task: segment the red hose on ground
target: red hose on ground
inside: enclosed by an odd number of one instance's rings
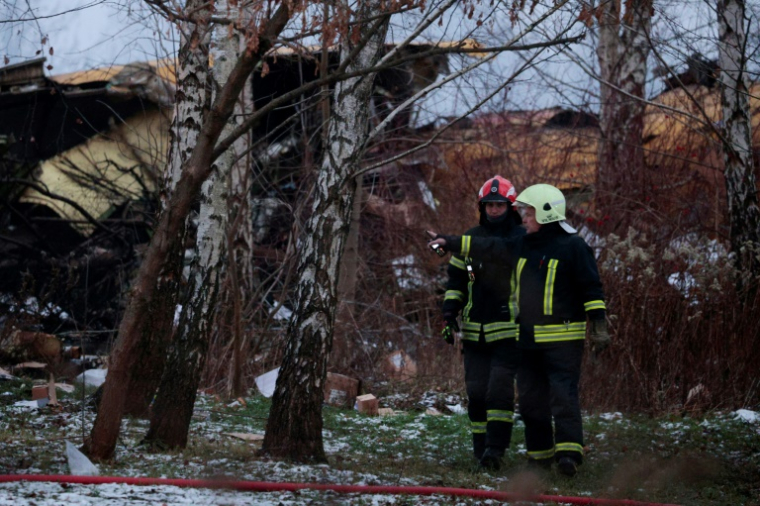
[[[132,485],[168,485],[182,487],[224,489],[265,492],[308,490],[326,490],[341,493],[378,494],[432,495],[462,496],[505,501],[509,502],[516,501],[552,502],[579,505],[622,506],[678,506],[672,504],[648,503],[632,500],[546,495],[528,495],[508,492],[425,486],[384,486],[290,483],[190,479],[178,479],[134,477],[83,476],[61,475],[0,475],[0,483],[21,481],[71,483],[82,484],[101,484],[114,483]]]

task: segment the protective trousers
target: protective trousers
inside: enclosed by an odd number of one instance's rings
[[[583,350],[583,341],[574,341],[538,349],[523,349],[521,362],[518,370],[517,383],[519,394],[519,410],[525,424],[525,436],[528,455],[531,459],[545,462],[567,456],[581,464],[583,459],[583,432],[578,390]]]
[[[482,333],[479,342],[465,341],[463,345],[466,389],[468,397],[468,413],[471,424],[474,455],[479,461],[486,447],[493,447],[501,454],[509,447],[514,419],[514,385],[520,351],[516,348],[514,339],[503,339],[485,344]]]

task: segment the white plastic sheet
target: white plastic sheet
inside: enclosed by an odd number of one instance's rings
[[[71,476],[72,475],[85,476],[96,476],[100,474],[96,466],[82,453],[72,444],[68,441],[65,441],[67,458]]]
[[[272,397],[274,391],[279,370],[279,367],[268,372],[256,377],[255,382],[257,387],[262,394],[267,398]]]

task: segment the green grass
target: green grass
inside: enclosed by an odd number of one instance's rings
[[[367,417],[354,411],[323,407],[325,443],[329,465],[305,466],[262,459],[255,453],[260,445],[225,436],[225,431],[263,434],[270,401],[260,396],[248,397],[244,406],[202,395],[196,406],[188,448],[177,452],[153,452],[138,443],[147,432],[147,420],[125,419],[115,460],[99,466],[103,475],[201,478],[224,477],[250,480],[358,484],[416,485],[473,488],[558,495],[620,498],[687,505],[760,505],[760,427],[737,420],[729,413],[710,413],[702,417],[651,418],[633,414],[614,416],[591,415],[585,416],[586,460],[575,479],[568,479],[552,471],[537,474],[526,467],[523,425],[518,422],[504,468],[497,472],[481,472],[470,453],[469,423],[465,415],[426,416],[418,404],[408,403],[404,412],[388,417]],[[23,472],[67,474],[63,439],[79,444],[83,433],[81,391],[60,395],[61,408],[45,408],[40,413],[10,409],[13,402],[30,398],[31,382],[1,382],[0,387],[0,474]],[[83,430],[88,435],[95,415],[86,409]],[[458,500],[457,504],[484,504],[476,501]],[[404,498],[393,504],[408,504]]]

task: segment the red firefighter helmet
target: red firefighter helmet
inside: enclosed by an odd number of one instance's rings
[[[505,202],[514,203],[517,195],[515,188],[510,181],[500,176],[497,175],[486,181],[481,188],[478,194],[478,203],[493,202]]]

